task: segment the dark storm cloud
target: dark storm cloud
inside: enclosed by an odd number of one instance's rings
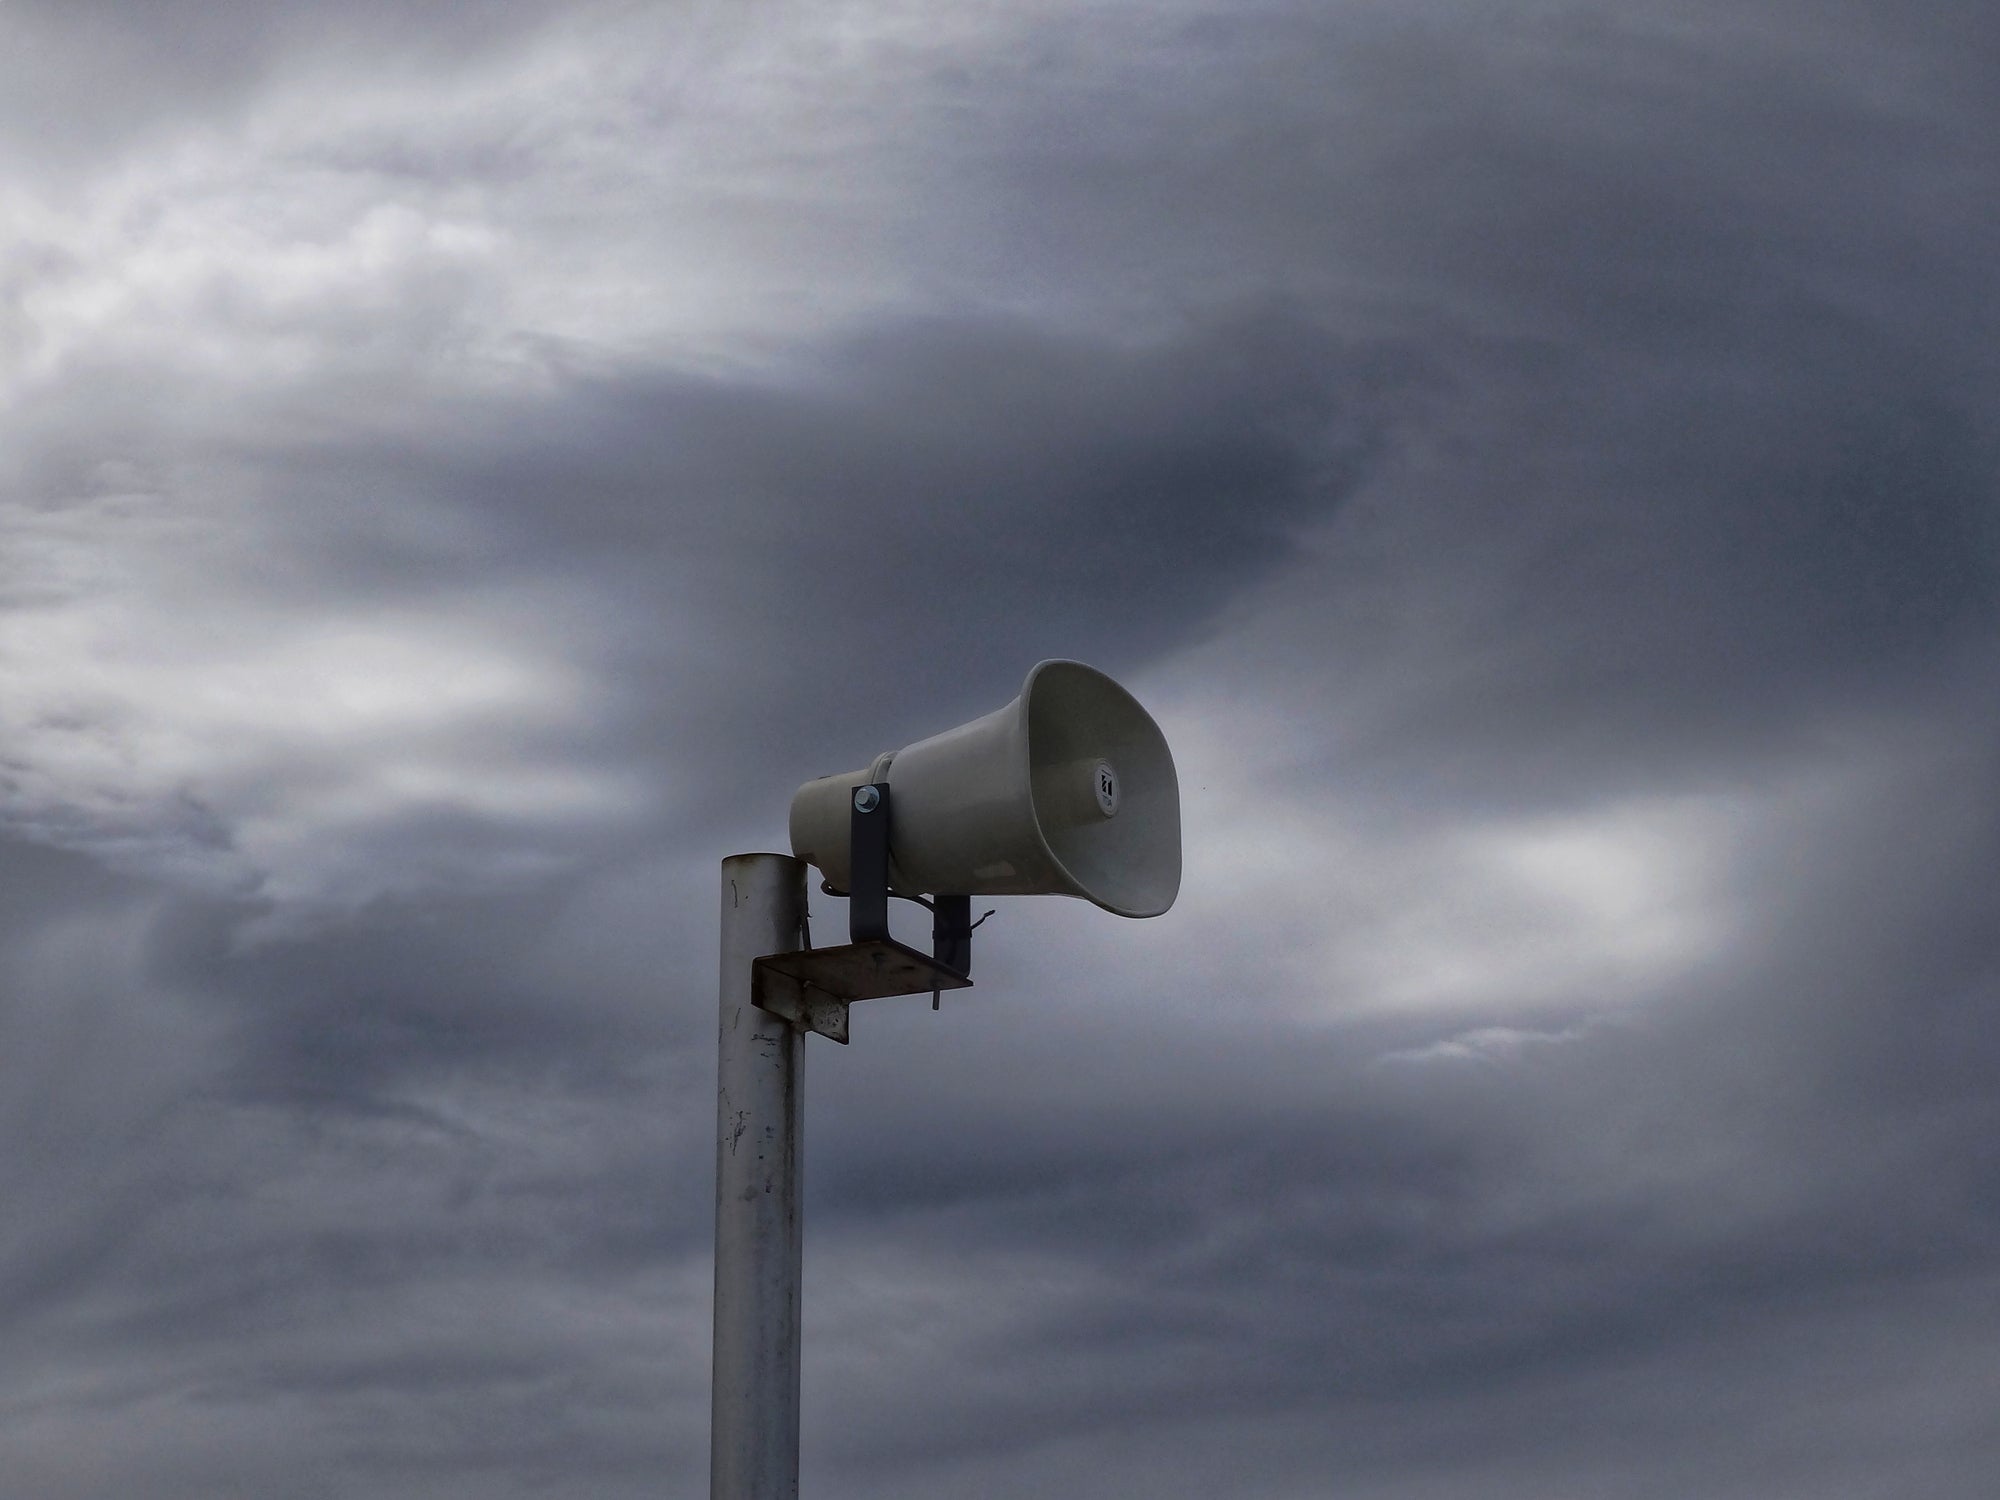
[[[1369,333],[1423,375],[1422,417],[1371,475],[1370,495],[1287,623],[1289,649],[1320,660],[1335,691],[1403,679],[1410,710],[1368,727],[1397,767],[1427,743],[1461,764],[1472,740],[1555,777],[1683,777],[1865,700],[1880,702],[1993,632],[1996,565],[1991,298],[1994,105],[1969,83],[1992,46],[1992,19],[1968,8],[1920,25],[1883,8],[1846,7],[1833,25],[1764,8],[1682,24],[1643,6],[1574,13],[1517,5],[1466,16],[1441,8],[1313,13],[1255,6],[1172,33],[1128,20],[1123,55],[1081,18],[1051,25],[1046,56],[1025,52],[960,119],[1015,149],[965,150],[1024,231],[1008,248],[1052,288],[1081,279],[1109,304],[1143,286],[1283,287],[1310,318]],[[1168,203],[1181,206],[1170,239],[1153,229]]]
[[[602,1477],[606,1494],[630,1477],[695,1463],[657,1433],[661,1406],[698,1399],[650,1335],[619,1331],[635,1298],[655,1328],[687,1320],[695,1290],[676,1271],[706,1236],[705,1200],[694,1177],[659,1180],[680,1122],[643,1062],[616,1062],[585,1038],[620,1029],[612,966],[567,966],[568,996],[538,995],[543,1021],[523,1022],[520,979],[462,964],[469,931],[435,923],[428,947],[391,915],[353,925],[339,954],[307,941],[245,951],[229,941],[230,913],[99,876],[82,858],[29,852],[8,862],[10,883],[41,898],[7,945],[5,1024],[10,1224],[0,1243],[0,1305],[13,1357],[72,1397],[14,1385],[3,1400],[18,1467],[46,1495],[88,1494],[116,1481],[167,1497],[212,1492],[218,1447],[233,1477],[290,1489],[299,1466],[343,1477],[302,1493],[335,1494],[358,1473],[391,1488],[444,1468],[511,1484],[554,1472]],[[495,951],[490,919],[475,941],[497,965],[532,966],[531,940]],[[622,1031],[636,1053],[658,1042]],[[555,918],[519,925],[545,937]],[[570,1025],[549,1021],[566,998]]]
[[[1388,350],[1349,347],[1289,308],[1237,315],[1168,343],[1125,349],[1015,326],[938,321],[875,332],[818,354],[806,370],[762,383],[643,375],[576,382],[559,400],[454,432],[447,453],[332,454],[329,483],[404,490],[481,514],[517,555],[592,559],[632,613],[615,649],[630,652],[634,684],[656,683],[631,704],[634,740],[698,772],[703,800],[738,804],[738,786],[820,774],[819,758],[865,759],[875,752],[844,723],[857,703],[871,704],[869,735],[917,735],[945,726],[895,714],[906,695],[949,723],[1010,696],[1026,661],[1069,654],[1137,666],[1189,637],[1225,600],[1285,555],[1294,532],[1334,511],[1366,473],[1411,375]],[[655,666],[656,640],[673,654]]]
[[[1997,534],[1989,308],[1996,220],[1991,208],[1990,100],[1930,82],[1958,76],[1962,60],[1926,49],[1882,55],[1875,26],[1795,38],[1769,17],[1667,35],[1638,10],[1584,26],[1510,16],[1497,36],[1410,24],[1359,25],[1328,63],[1368,103],[1354,132],[1311,136],[1318,149],[1286,158],[1296,215],[1235,201],[1274,232],[1264,250],[1287,267],[1369,268],[1354,315],[1376,326],[1421,318],[1411,338],[1445,388],[1402,471],[1376,487],[1330,560],[1337,585],[1314,584],[1332,676],[1365,688],[1401,676],[1410,708],[1364,730],[1399,772],[1433,743],[1451,781],[1479,781],[1481,754],[1558,781],[1628,772],[1635,783],[1684,776],[1845,712],[1937,690],[1933,672],[1993,636]],[[1123,220],[1057,191],[1068,212],[1109,233]],[[1309,601],[1287,619],[1293,643],[1316,633]],[[1386,581],[1381,559],[1428,581]]]
[[[1484,784],[1494,796],[1565,794],[1576,778],[1665,787],[1787,754],[1831,724],[1948,701],[1987,674],[2000,568],[1994,509],[1996,447],[1967,390],[1941,390],[1907,370],[1816,388],[1806,371],[1792,389],[1766,361],[1759,388],[1733,390],[1712,368],[1607,394],[1620,373],[1577,360],[1559,376],[1522,373],[1509,397],[1480,403],[1502,432],[1482,435],[1468,457],[1429,464],[1397,488],[1438,487],[1452,546],[1441,547],[1438,515],[1378,506],[1357,528],[1379,547],[1426,547],[1410,565],[1435,581],[1326,642],[1343,676],[1408,683],[1387,693],[1402,702],[1340,747],[1346,771],[1364,775],[1379,755],[1392,781],[1432,757],[1443,786]],[[1440,636],[1460,658],[1454,672],[1426,678],[1405,654],[1436,651]],[[1356,594],[1381,592],[1370,579],[1355,578]]]
[[[497,387],[424,375],[509,272],[422,262],[383,297],[200,301],[255,349],[303,336],[324,362],[169,383],[141,358],[78,356],[22,393],[8,493],[41,525],[108,487],[256,497],[156,604],[163,632],[212,606],[248,637],[330,617],[437,625],[477,587],[502,662],[540,646],[603,694],[556,722],[527,713],[406,731],[438,758],[397,761],[394,734],[326,745],[283,739],[144,835],[229,851],[357,762],[476,780],[507,750],[663,787],[618,819],[511,822],[508,801],[398,804],[360,829],[306,822],[276,864],[344,847],[359,896],[287,927],[284,894],[192,894],[34,846],[7,847],[9,1229],[0,1246],[11,1458],[39,1494],[214,1494],[218,1479],[304,1493],[699,1492],[715,854],[776,839],[789,785],[994,706],[1038,655],[1083,655],[1230,722],[1187,724],[1189,803],[1233,788],[1267,815],[1218,881],[1137,937],[1014,909],[983,932],[973,996],[859,1017],[853,1050],[812,1049],[807,1468],[813,1492],[892,1494],[1978,1495],[1990,1462],[1996,1048],[1995,577],[1991,19],[1985,8],[1367,7],[1052,15],[961,68],[897,63],[929,167],[909,237],[964,303],[867,314],[704,372],[514,327],[536,380]],[[1340,890],[1261,910],[1336,811],[1365,831],[1356,883],[1432,909],[1438,949],[1489,919],[1450,834],[1681,798],[1720,808],[1706,947],[1590,994],[1531,965],[1430,1003],[1352,1013],[1337,962],[1269,991],[1249,952],[1376,942]],[[108,75],[152,78],[73,136],[79,157],[300,77],[388,51],[417,74],[537,26],[532,7],[444,20],[168,7],[138,17],[32,15],[63,81],[104,30]],[[564,157],[467,140],[342,139],[319,154],[367,179],[527,181]],[[115,858],[151,783],[9,826]],[[177,735],[125,742],[79,710],[53,742],[128,770]],[[507,221],[514,248],[599,204],[581,195]],[[528,851],[541,874],[496,890],[466,877]],[[76,533],[146,555],[116,507]],[[64,598],[71,553],[8,600]],[[47,247],[17,264],[28,337]],[[9,750],[9,796],[46,768]]]

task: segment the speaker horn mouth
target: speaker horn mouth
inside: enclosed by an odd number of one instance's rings
[[[1145,917],[1165,913],[1177,896],[1181,872],[1178,779],[1163,733],[1134,697],[1106,674],[1077,661],[1053,660],[1038,664],[1028,675],[1019,700],[1025,725],[1034,817],[1049,856],[1073,893],[1119,915]]]

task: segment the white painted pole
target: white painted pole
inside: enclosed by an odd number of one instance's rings
[[[751,1003],[752,962],[757,956],[800,949],[806,908],[805,862],[778,854],[740,854],[722,863],[715,1257],[711,1437],[711,1500],[796,1500],[798,1493],[802,1240],[801,1157],[803,1033]]]

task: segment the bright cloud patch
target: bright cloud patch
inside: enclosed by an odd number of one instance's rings
[[[1462,1003],[1496,991],[1524,998],[1598,997],[1608,990],[1637,994],[1710,952],[1723,933],[1714,886],[1728,834],[1728,814],[1703,801],[1647,799],[1558,818],[1499,821],[1444,835],[1427,850],[1437,897],[1408,911],[1398,953],[1374,961],[1382,993],[1396,1003]]]
[[[1317,791],[1309,803],[1288,794],[1300,785],[1290,763],[1310,749],[1283,726],[1248,732],[1244,707],[1173,714],[1186,806],[1189,880],[1182,900],[1222,930],[1203,934],[1238,972],[1258,972],[1261,984],[1337,1015],[1416,1009],[1498,1013],[1604,1007],[1612,996],[1646,995],[1715,951],[1730,931],[1723,885],[1745,810],[1730,798],[1639,797],[1552,815],[1496,816],[1445,809],[1421,820]],[[1232,933],[1268,933],[1277,927],[1287,942],[1242,953]]]
[[[537,829],[586,827],[629,811],[644,794],[625,777],[571,754],[566,731],[590,713],[594,689],[535,620],[536,599],[448,589],[423,599],[330,605],[275,596],[252,581],[269,557],[238,545],[232,529],[161,496],[112,495],[47,512],[12,506],[0,512],[8,607],[0,619],[0,735],[7,747],[0,814],[12,828],[134,868],[284,901],[363,901],[388,886],[441,880],[485,882],[542,866],[555,854],[536,840]]]

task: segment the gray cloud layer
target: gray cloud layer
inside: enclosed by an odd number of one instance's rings
[[[7,1126],[0,1403],[13,1486],[37,1496],[699,1494],[705,1456],[714,861],[777,840],[790,786],[994,706],[1041,655],[1088,658],[1133,682],[1176,744],[1188,812],[1189,883],[1175,914],[1126,927],[1065,903],[1012,902],[981,935],[979,987],[938,1015],[890,1001],[857,1017],[855,1047],[811,1051],[806,1486],[814,1495],[1983,1496],[1993,1465],[1995,994],[2000,987],[1994,374],[1996,24],[1983,6],[1791,5],[764,8],[500,7],[423,21],[383,7],[10,6],[0,96],[0,610],[0,1104]]]

